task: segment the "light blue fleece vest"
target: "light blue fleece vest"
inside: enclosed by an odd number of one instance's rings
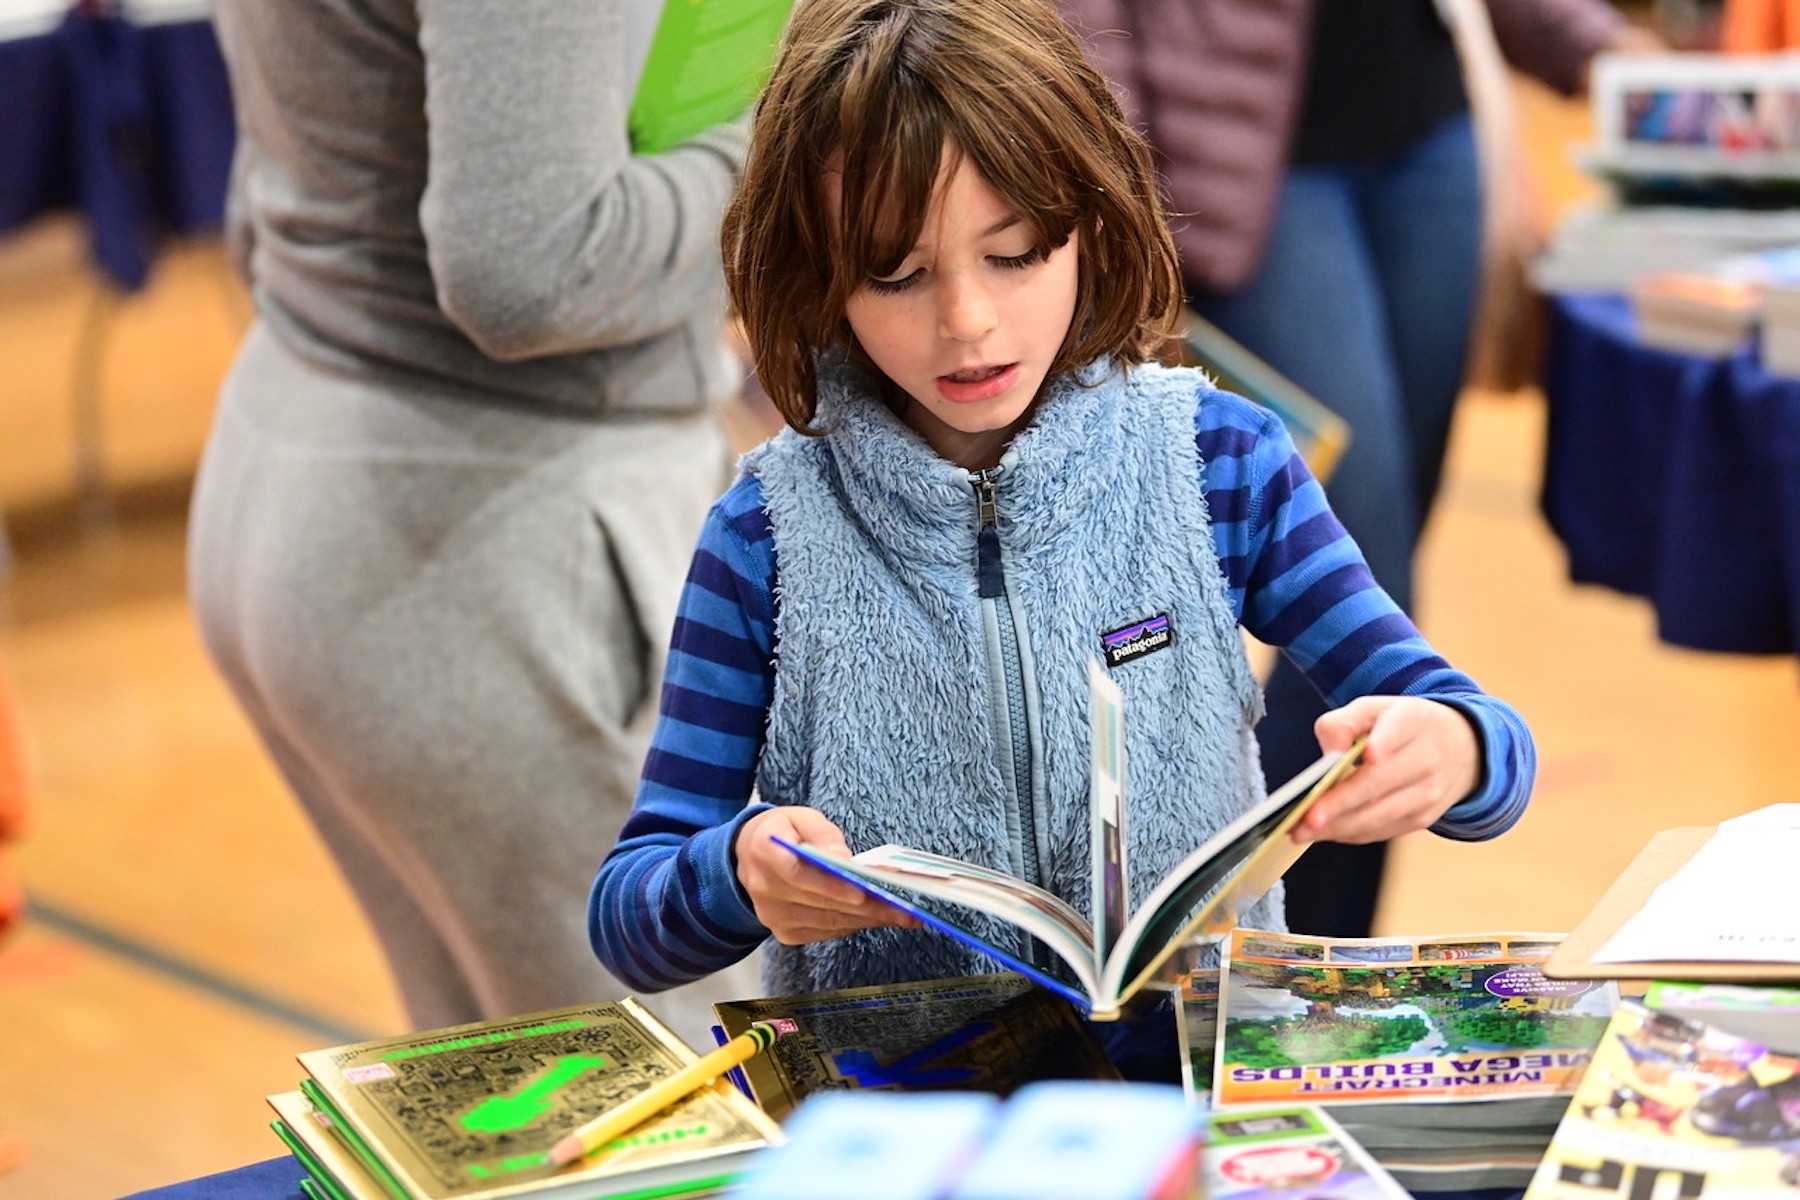
[[[1135,904],[1175,863],[1264,794],[1252,728],[1262,705],[1229,604],[1203,501],[1194,432],[1197,404],[1210,386],[1198,372],[1148,366],[1107,374],[1104,366],[1089,371],[1097,386],[1057,379],[1002,459],[996,501],[1007,584],[1035,678],[1040,723],[1034,753],[1042,884],[1086,914],[1090,898],[1089,751],[1086,662],[1102,653],[1102,635],[1165,614],[1174,632],[1166,647],[1109,669],[1125,695],[1130,891]],[[842,361],[821,364],[819,407],[823,438],[785,432],[745,457],[763,488],[779,563],[776,679],[757,784],[762,800],[814,806],[841,826],[853,851],[893,841],[1018,873],[1018,829],[1009,826],[990,660],[976,578],[977,500],[968,472],[938,456],[882,403],[868,377]],[[767,984],[777,994],[987,972],[1000,965],[935,932],[881,929],[802,947],[774,946],[765,959]],[[1244,923],[1283,929],[1279,890],[1246,917]],[[1018,948],[1017,930],[964,912],[992,942]]]

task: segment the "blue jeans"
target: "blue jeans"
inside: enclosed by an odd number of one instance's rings
[[[1196,310],[1348,421],[1353,439],[1326,488],[1332,507],[1361,547],[1379,583],[1410,613],[1414,552],[1438,485],[1454,406],[1463,378],[1479,272],[1480,202],[1472,126],[1466,114],[1444,121],[1401,152],[1380,162],[1294,167],[1287,174],[1266,253],[1254,278],[1235,294],[1190,296]],[[1385,846],[1351,847],[1327,843],[1313,847],[1287,874],[1289,925],[1297,931],[1335,936],[1366,936],[1374,916]],[[1312,725],[1326,706],[1304,675],[1281,656],[1266,687],[1268,714],[1258,728],[1266,775],[1273,786],[1286,780],[1318,756]]]

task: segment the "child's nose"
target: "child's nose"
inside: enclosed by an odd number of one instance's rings
[[[946,276],[940,295],[940,334],[945,338],[958,341],[973,341],[990,332],[997,322],[996,310],[991,297],[979,281],[962,272]]]

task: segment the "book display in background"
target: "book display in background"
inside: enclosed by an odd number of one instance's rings
[[[297,1093],[272,1096],[277,1132],[307,1170],[315,1200],[349,1200],[593,1200],[702,1194],[729,1184],[760,1150],[781,1140],[780,1128],[726,1080],[711,1084],[577,1163],[558,1170],[547,1155],[559,1138],[697,1060],[698,1056],[634,1000],[619,1000],[338,1046],[298,1055],[306,1074]]]
[[[746,113],[766,80],[792,0],[665,0],[627,118],[634,152],[645,154],[663,152],[714,126]]]
[[[1222,967],[1212,1098],[1217,1109],[1276,1103],[1319,1103],[1405,1187],[1416,1192],[1522,1186],[1529,1180],[1619,998],[1612,982],[1547,980],[1538,968],[1560,939],[1558,934],[1498,933],[1426,938],[1324,939],[1239,929],[1231,937]]]
[[[1603,54],[1594,60],[1589,93],[1595,136],[1577,156],[1579,166],[1607,185],[1606,201],[1580,207],[1561,222],[1530,276],[1542,291],[1632,291],[1645,276],[1658,272],[1701,272],[1728,256],[1800,244],[1800,57],[1684,54]],[[1697,354],[1728,353],[1741,339],[1725,350],[1699,349]]]
[[[1127,856],[1123,694],[1096,659],[1088,663],[1090,712],[1091,922],[1071,904],[1043,888],[991,868],[899,845],[880,845],[845,858],[776,838],[771,839],[819,868],[917,917],[921,922],[977,950],[1078,1005],[1094,1020],[1117,1020],[1140,992],[1170,990],[1198,960],[1203,947],[1235,927],[1244,911],[1271,888],[1306,848],[1288,835],[1314,802],[1357,765],[1365,743],[1359,740],[1344,752],[1324,755],[1207,840],[1141,895],[1135,910],[1127,912],[1131,876]],[[1065,964],[1075,983],[1052,975],[981,935],[958,907],[996,918],[1034,937]],[[1165,618],[1123,631],[1117,654],[1135,656],[1132,648],[1171,636]]]
[[[776,1023],[782,1034],[771,1048],[744,1065],[744,1074],[755,1102],[775,1120],[785,1120],[807,1096],[831,1091],[972,1091],[1004,1096],[1031,1082],[1056,1079],[1118,1080],[1118,1074],[1092,1033],[1068,1002],[1015,973],[997,974],[721,1003],[713,1005],[724,1037],[735,1037],[759,1019]]]
[[[1734,200],[1742,207],[1792,206],[1800,201],[1800,58],[1790,54],[1761,55],[1681,53],[1607,53],[1594,58],[1589,84],[1596,139],[1577,156],[1585,168],[1630,188],[1641,188],[1656,195],[1677,194],[1698,203]]]
[[[1697,271],[1722,259],[1800,243],[1800,209],[1748,210],[1667,205],[1624,206],[1612,201],[1573,205],[1554,230],[1543,254],[1530,265],[1531,284],[1543,292],[1628,292],[1645,275],[1664,271]]]
[[[1237,1109],[1212,1112],[1207,1119],[1202,1152],[1203,1188],[1208,1200],[1280,1200],[1297,1195],[1345,1200],[1412,1200],[1408,1192],[1326,1112],[1317,1106],[1298,1105],[1264,1109]]]
[[[1586,1074],[1526,1192],[1524,1200],[1594,1200],[1598,1197],[1731,1197],[1749,1200],[1791,1200],[1800,1184],[1800,1061],[1774,1053],[1757,1042],[1627,1000],[1617,1010]]]

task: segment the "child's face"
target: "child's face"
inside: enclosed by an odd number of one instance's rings
[[[900,417],[943,457],[972,470],[994,466],[1012,435],[1028,421],[1039,391],[1072,323],[1077,297],[1078,238],[1047,254],[1036,249],[1034,231],[1014,214],[969,160],[960,157],[952,175],[939,185],[916,246],[891,276],[867,281],[847,300],[846,318],[870,359],[908,398]]]

